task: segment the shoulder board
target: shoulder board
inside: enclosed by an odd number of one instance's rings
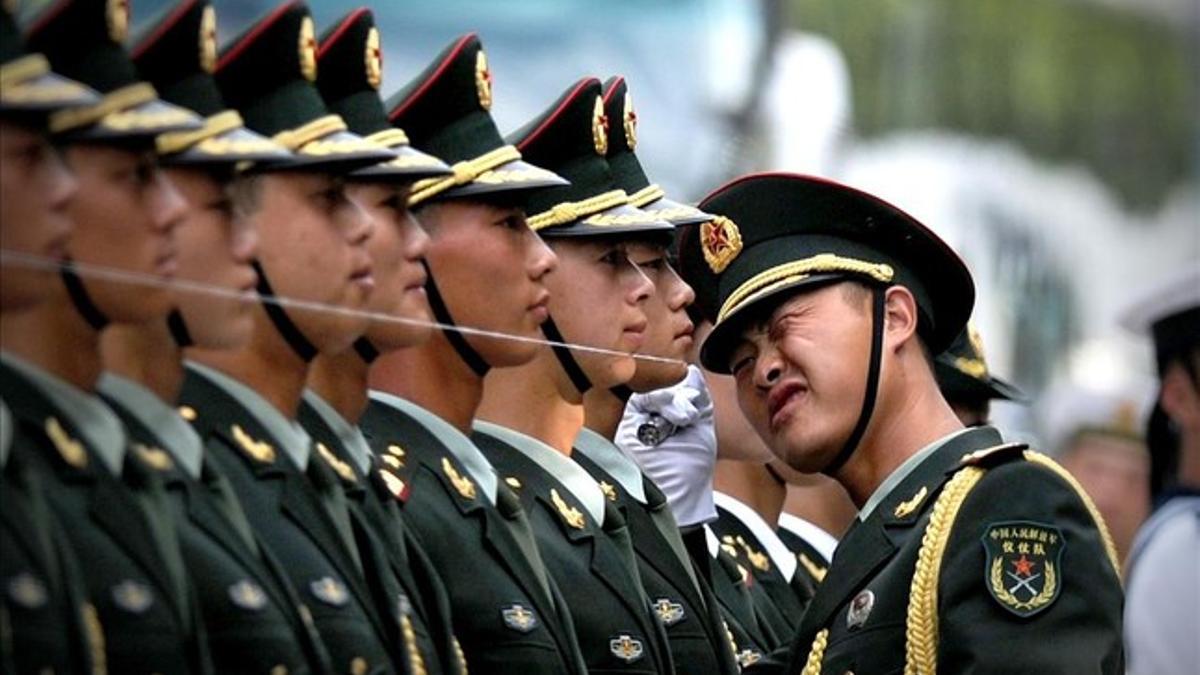
[[[989,447],[965,454],[957,465],[951,468],[947,473],[953,473],[964,467],[973,466],[988,469],[1012,461],[1024,458],[1024,451],[1028,449],[1028,444],[1013,442]]]

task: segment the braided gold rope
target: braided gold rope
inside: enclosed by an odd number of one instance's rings
[[[409,139],[404,131],[398,128],[392,128],[376,132],[365,137],[369,141],[383,146],[389,148],[399,145],[410,145]]]
[[[660,199],[665,197],[665,192],[661,187],[656,184],[652,184],[628,196],[630,205],[640,208]]]
[[[40,76],[50,71],[49,61],[42,54],[30,54],[11,61],[0,66],[0,89],[5,89],[27,79]]]
[[[828,629],[822,629],[816,636],[813,642],[804,667],[799,675],[820,675],[821,668],[825,650],[826,650],[829,631]]]
[[[792,261],[770,268],[751,277],[732,292],[719,311],[717,322],[719,324],[735,311],[744,305],[780,286],[803,278],[813,273],[844,272],[868,276],[880,282],[890,282],[894,276],[894,270],[890,265],[865,261],[829,253],[823,253],[805,259]]]
[[[465,654],[457,637],[452,637],[453,645],[455,653],[455,656],[458,662],[460,675],[469,675],[469,671]]]
[[[532,230],[537,231],[549,227],[567,224],[583,218],[588,218],[608,209],[628,204],[628,195],[622,190],[612,190],[583,200],[572,202],[561,202],[542,212],[528,216],[527,221],[528,225]],[[595,222],[596,225],[610,223]]]
[[[148,83],[140,82],[106,93],[98,104],[79,108],[73,108],[56,112],[49,118],[49,128],[51,132],[58,133],[86,126],[118,111],[154,100],[157,96],[156,90]]]
[[[206,118],[203,127],[197,130],[165,133],[157,137],[156,142],[158,154],[169,154],[181,151],[201,141],[244,126],[243,120],[238,112],[233,110],[227,110]],[[271,143],[271,147],[278,147]]]
[[[1074,477],[1056,462],[1044,454],[1031,450],[1026,450],[1023,455],[1028,460],[1048,468],[1071,486],[1078,495],[1091,515],[1101,535],[1107,555],[1119,580],[1121,580],[1121,569],[1118,555],[1110,533],[1103,517],[1082,487]]]
[[[453,174],[449,176],[426,179],[415,183],[408,202],[410,207],[414,207],[427,200],[452,188],[468,184],[481,177],[484,173],[497,168],[504,164],[521,159],[521,153],[512,145],[505,145],[474,158],[457,162],[452,165]]]
[[[906,654],[905,675],[935,675],[937,668],[938,621],[937,596],[941,563],[958,512],[970,491],[985,473],[983,469],[971,466],[958,471],[948,483],[934,505],[929,522],[924,532],[911,585],[906,624]]]
[[[272,140],[289,150],[296,151],[306,144],[333,133],[347,130],[345,123],[339,115],[327,115],[311,121],[299,127],[279,132],[273,136]]]

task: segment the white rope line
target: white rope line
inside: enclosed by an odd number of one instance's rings
[[[254,290],[242,292],[205,283],[180,279],[166,279],[155,275],[72,261],[68,263],[56,259],[0,249],[0,263],[35,270],[59,272],[68,267],[80,277],[152,288],[161,288],[247,302],[276,304],[284,308],[327,313],[385,323],[392,323],[454,331],[468,335],[555,347],[565,347],[574,351],[603,355],[630,357],[643,361],[677,365],[687,365],[680,360],[650,355],[625,352],[581,344],[517,335],[477,328],[409,318],[280,296],[262,297]]]

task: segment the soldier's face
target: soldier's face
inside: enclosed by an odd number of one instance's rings
[[[279,172],[261,176],[261,204],[253,219],[259,235],[259,261],[276,295],[361,312],[365,310],[374,285],[372,261],[366,247],[373,225],[367,214],[348,198],[342,180],[326,174]],[[368,327],[366,314],[334,312],[287,307],[287,314],[305,336],[322,354],[336,354],[346,350]]]
[[[695,300],[694,291],[679,276],[668,262],[665,247],[642,243],[630,245],[630,253],[633,260],[653,282],[655,290],[643,306],[648,322],[641,353],[677,360],[675,364],[642,360],[637,362],[635,376],[627,383],[634,392],[650,391],[670,386],[680,381],[687,373],[686,360],[692,348],[694,327],[685,309]]]
[[[173,231],[185,212],[186,204],[176,188],[159,167],[154,153],[99,145],[71,145],[67,151],[67,162],[79,180],[78,194],[70,201],[69,212],[76,226],[68,248],[69,255],[78,262],[135,273],[151,280],[170,281],[176,273],[177,261]],[[92,300],[104,314],[116,323],[140,323],[165,316],[172,306],[173,293],[167,288],[85,277],[83,281]]]
[[[247,219],[235,216],[226,182],[218,180],[206,171],[171,167],[166,172],[189,204],[176,232],[179,265],[177,276],[180,280],[198,282],[227,291],[249,294],[255,289],[256,276],[251,263],[257,251],[257,236]],[[252,333],[254,303],[183,290],[176,293],[177,304],[196,346],[215,349],[227,349],[245,345]]]
[[[629,244],[618,240],[610,241],[557,239],[551,245],[560,258],[560,267],[547,279],[551,294],[550,313],[566,341],[631,354],[643,347],[648,321],[642,306],[655,291],[653,283],[633,260]],[[636,362],[631,356],[617,356],[572,350],[572,354],[595,388],[605,388],[628,382],[634,373]]]
[[[797,295],[781,303],[764,323],[748,328],[731,357],[741,410],[775,455],[797,470],[812,473],[826,467],[843,446],[860,414],[870,353],[871,322],[869,295],[851,301],[840,283]]]
[[[433,210],[421,213],[431,238],[426,258],[450,314],[458,325],[484,329],[529,338],[541,338],[540,325],[546,319],[549,297],[545,278],[558,264],[557,257],[527,225],[522,209],[456,200],[428,207]],[[529,362],[539,353],[537,344],[466,335],[467,342],[493,367],[515,366]]]
[[[64,257],[72,223],[67,213],[68,201],[77,191],[77,183],[56,152],[41,134],[12,123],[0,121],[0,249],[7,253],[26,254],[59,262]],[[53,270],[31,270],[16,264],[0,263],[0,310],[7,311],[26,308],[46,299],[55,277]]]
[[[374,183],[357,183],[348,185],[347,191],[351,198],[376,223],[366,246],[374,262],[375,289],[368,303],[370,312],[411,320],[427,322],[432,319],[424,287],[426,275],[421,260],[428,248],[429,238],[407,208],[408,187]],[[429,337],[431,329],[426,326],[395,322],[373,321],[366,334],[378,350],[392,350],[420,343]]]

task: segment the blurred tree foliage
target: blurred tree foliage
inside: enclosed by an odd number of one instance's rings
[[[1060,0],[789,0],[789,22],[799,29],[828,36],[845,51],[852,79],[855,130],[867,138],[900,129],[945,127],[977,135],[1013,138],[1035,155],[1054,162],[1083,162],[1113,189],[1128,206],[1141,210],[1156,208],[1170,187],[1195,174],[1200,133],[1196,68],[1196,26],[1173,26],[1155,19],[1094,4]]]

